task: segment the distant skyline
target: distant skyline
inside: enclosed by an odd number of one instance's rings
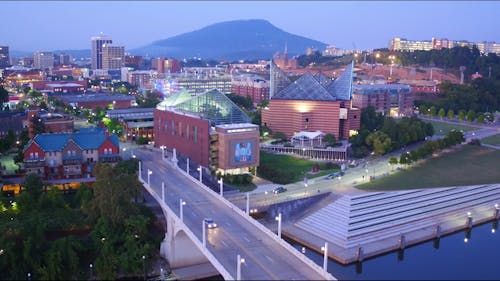
[[[123,45],[128,50],[147,45],[154,41],[193,31],[218,22],[243,19],[265,19],[286,32],[303,36],[345,49],[368,49],[388,47],[389,42],[394,36],[415,40],[429,40],[433,37],[477,42],[488,41],[500,42],[500,32],[498,32],[498,11],[500,11],[500,1],[413,1],[316,1],[153,1],[149,2],[125,1],[112,1],[108,2],[96,1],[77,2],[47,1],[0,1],[0,7],[2,11],[3,27],[0,33],[0,45],[8,45],[12,51],[48,51],[66,49],[90,49],[90,37],[95,36],[102,32],[112,38],[114,44]]]

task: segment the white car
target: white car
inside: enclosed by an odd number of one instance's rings
[[[214,221],[214,220],[210,218],[206,218],[204,219],[205,223],[209,229],[216,228],[217,226],[217,225]]]

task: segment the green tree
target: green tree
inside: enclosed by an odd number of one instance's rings
[[[485,115],[483,113],[479,113],[477,116],[477,123],[484,123],[485,119]]]
[[[459,110],[457,119],[461,121],[465,120],[466,112],[463,110]]]
[[[42,119],[36,116],[35,116],[30,120],[32,120],[33,128],[33,135],[35,136],[42,133],[45,133],[45,125]]]
[[[467,114],[467,120],[470,122],[474,121],[475,117],[475,114],[473,110],[469,110]]]
[[[380,131],[370,134],[366,139],[366,143],[370,146],[372,146],[374,150],[372,151],[377,155],[382,155],[388,152],[391,148],[392,143],[390,137],[386,134]]]
[[[429,110],[429,116],[435,116],[436,114],[436,108],[435,106],[431,106]]]
[[[327,134],[323,137],[322,141],[328,146],[335,146],[336,142],[337,144],[336,138],[334,134]]]
[[[444,119],[443,118],[446,114],[446,113],[444,108],[441,108],[438,113],[438,117],[439,115],[440,119]]]
[[[288,140],[287,136],[282,132],[276,131],[278,132],[273,132],[272,136],[276,139],[283,142]]]
[[[447,113],[447,118],[449,119],[453,119],[454,117],[454,111],[451,109],[449,109]]]

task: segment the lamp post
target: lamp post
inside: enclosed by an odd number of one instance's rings
[[[199,180],[201,184],[202,182],[202,166],[200,165],[197,169],[199,172]]]
[[[223,197],[223,178],[221,177],[218,181],[218,182],[220,185],[220,196]]]
[[[186,161],[187,161],[186,168],[186,174],[190,175],[189,174],[189,158],[187,158]]]
[[[31,274],[29,271],[27,274],[27,280],[31,280]]]
[[[328,244],[326,241],[324,247],[321,248],[324,253],[323,270],[326,271],[327,271],[328,254]]]
[[[237,273],[236,280],[241,280],[241,264],[245,262],[245,260],[243,257],[242,259],[239,253],[237,256]]]
[[[279,238],[281,238],[281,229],[282,215],[280,212],[276,218],[275,216],[276,221],[278,221],[278,233],[277,233]]]
[[[249,192],[247,192],[246,195],[246,214],[249,215]]]
[[[93,272],[93,265],[91,262],[89,265],[89,279],[92,280]]]
[[[151,187],[150,184],[150,177],[153,172],[149,169],[148,170],[148,174],[147,172],[148,178],[147,177],[148,181],[148,186]]]
[[[202,244],[205,249],[206,246],[206,223],[204,218],[202,221]]]
[[[186,205],[186,202],[182,200],[182,198],[179,199],[180,213],[180,220],[183,221],[183,206]]]
[[[145,261],[146,258],[143,254],[142,258],[143,264],[143,268],[144,280],[148,279],[147,278],[146,270],[146,266]]]
[[[163,181],[162,182],[162,191],[161,189],[162,193],[162,201],[165,202],[165,185]]]

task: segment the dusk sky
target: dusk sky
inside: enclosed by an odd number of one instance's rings
[[[119,1],[105,2],[97,1],[75,2],[14,1],[8,2],[0,1],[0,9],[2,13],[3,26],[0,31],[0,45],[9,45],[11,50],[25,51],[67,49],[90,49],[90,36],[98,35],[100,31],[111,37],[116,44],[123,45],[128,49],[144,46],[154,41],[202,28],[208,25],[224,21],[242,19],[263,19],[288,32],[324,42],[342,48],[368,49],[386,47],[391,38],[398,37],[413,39],[430,40],[432,36],[438,38],[461,39],[471,41],[493,41],[500,42],[500,33],[498,29],[498,19],[500,15],[500,2],[446,1],[441,2],[429,1],[412,2],[404,1],[361,1],[357,2],[329,1],[314,2],[308,1],[281,1],[277,2],[263,1],[182,1],[159,1],[147,2]]]

